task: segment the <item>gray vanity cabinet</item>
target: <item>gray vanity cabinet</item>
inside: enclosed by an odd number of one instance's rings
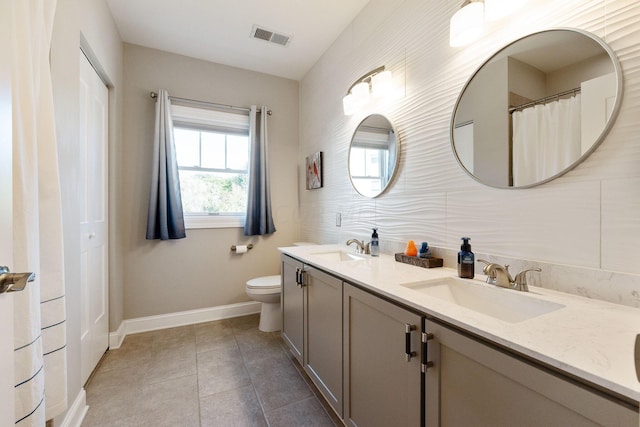
[[[426,426],[490,426],[494,427],[509,426],[634,426],[638,426],[638,413],[630,408],[582,385],[570,381],[564,377],[504,351],[494,346],[428,319],[426,323],[426,331],[434,336],[428,342],[427,359],[434,364],[428,368],[425,377]]]
[[[282,259],[282,310],[283,316],[282,337],[310,378],[338,415],[342,416],[343,405],[342,378],[342,281],[322,271],[283,254]]]
[[[303,365],[304,332],[304,292],[302,287],[299,282],[300,272],[304,267],[304,263],[282,254],[281,261],[281,270],[282,284],[281,297],[282,319],[282,337],[300,364]]]
[[[342,369],[342,297],[343,281],[310,266],[305,266],[305,299],[304,368],[310,378],[339,416],[343,416]]]
[[[385,427],[420,426],[421,420],[421,375],[420,344],[421,316],[346,283],[343,289],[344,306],[344,422],[349,426]]]

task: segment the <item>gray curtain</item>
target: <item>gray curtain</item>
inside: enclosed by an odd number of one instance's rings
[[[148,212],[146,240],[160,239],[162,240],[186,238],[176,154],[173,135],[173,127],[171,115],[171,106],[167,90],[160,90],[157,97],[156,108],[156,118],[154,136],[153,166]]]
[[[249,182],[247,212],[244,232],[245,236],[272,234],[276,231],[273,221],[271,207],[268,162],[267,121],[267,108],[262,106],[259,113],[257,106],[250,106],[250,123],[249,138],[251,147],[250,151]]]

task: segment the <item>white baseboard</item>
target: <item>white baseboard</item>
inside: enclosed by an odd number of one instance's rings
[[[242,316],[259,313],[262,306],[260,302],[246,302],[195,310],[124,320],[115,332],[110,332],[109,343],[110,349],[116,349],[120,347],[126,335],[131,334],[188,325]]]
[[[70,407],[65,416],[61,424],[61,427],[80,427],[86,415],[89,408],[86,403],[86,392],[84,388],[82,388],[76,397],[73,403]]]
[[[109,337],[109,349],[116,349],[120,347],[125,337],[125,321],[120,323],[118,329],[114,332],[110,332]]]

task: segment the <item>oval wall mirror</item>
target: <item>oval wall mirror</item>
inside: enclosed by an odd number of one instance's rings
[[[576,29],[553,29],[528,35],[508,45],[489,58],[473,75],[465,85],[458,99],[451,121],[451,141],[456,158],[464,170],[481,183],[497,188],[527,188],[547,182],[571,170],[589,155],[604,138],[611,127],[619,109],[622,96],[622,74],[619,62],[610,47],[594,35]]]
[[[360,194],[366,197],[374,198],[382,194],[389,185],[395,175],[398,165],[399,142],[396,131],[391,122],[384,115],[374,114],[365,118],[356,129],[351,140],[348,159],[350,180],[354,189]]]

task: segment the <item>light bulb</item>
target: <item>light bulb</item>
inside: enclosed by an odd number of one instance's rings
[[[466,45],[476,40],[482,35],[484,28],[484,4],[481,2],[473,2],[468,4],[456,12],[452,17],[450,21],[450,46],[455,47]]]
[[[369,87],[369,83],[365,82],[362,82],[357,84],[352,88],[351,93],[354,97],[354,101],[357,106],[360,107],[367,103],[370,97]]]
[[[376,74],[371,78],[372,93],[374,97],[380,97],[385,96],[391,92],[393,80],[392,79],[392,75],[390,71],[383,71]]]
[[[345,115],[351,115],[355,113],[357,109],[354,100],[355,102],[354,95],[350,93],[343,97],[343,110]]]

